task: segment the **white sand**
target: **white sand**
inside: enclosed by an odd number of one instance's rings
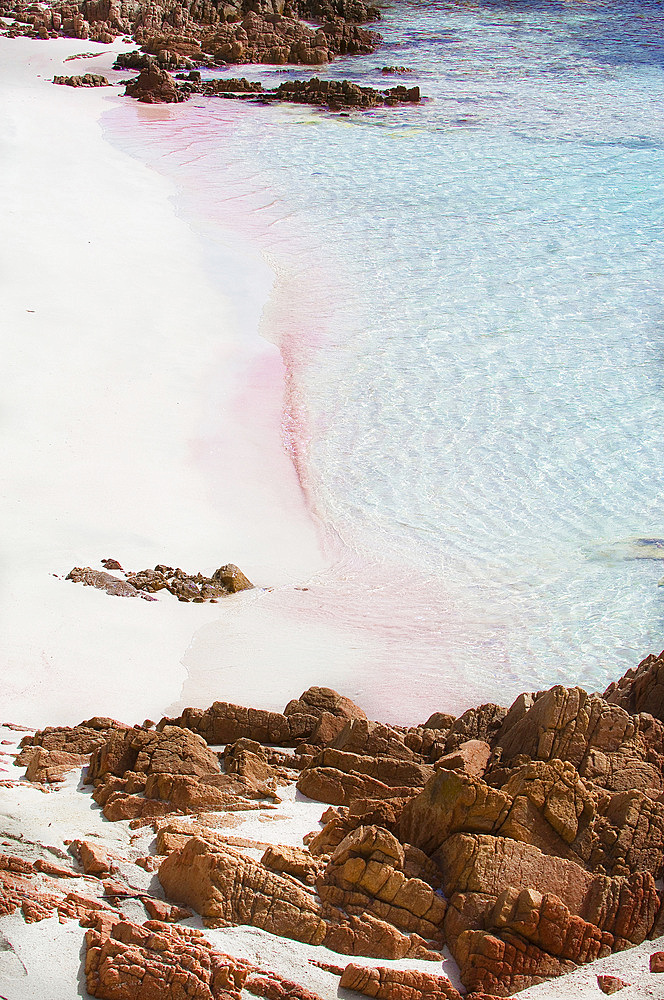
[[[207,675],[221,666],[233,677],[233,694],[278,706],[309,683],[304,656],[292,684],[280,667],[297,658],[297,635],[288,654],[288,624],[262,620],[261,591],[235,597],[218,606],[180,604],[168,594],[155,603],[116,598],[60,580],[74,564],[100,567],[99,559],[111,555],[133,570],[163,562],[209,573],[224,562],[236,562],[257,584],[281,587],[303,581],[323,565],[316,534],[280,436],[281,364],[277,349],[251,329],[238,327],[223,275],[203,266],[206,248],[175,212],[170,183],[105,142],[98,120],[105,109],[122,101],[121,90],[74,90],[49,83],[54,73],[104,72],[110,79],[126,75],[109,72],[119,42],[108,48],[71,40],[41,41],[0,38],[0,145],[2,158],[0,272],[3,335],[2,510],[3,717],[30,724],[73,723],[99,712],[136,722],[178,704],[186,672],[181,659],[201,626],[218,620],[222,630],[202,665]],[[256,283],[255,323],[270,283],[264,263],[254,260]],[[255,673],[270,651],[272,632],[278,635],[271,678]],[[197,704],[228,696],[214,677]],[[94,59],[62,63],[67,54],[92,50],[102,53]],[[229,621],[229,649],[220,639]]]

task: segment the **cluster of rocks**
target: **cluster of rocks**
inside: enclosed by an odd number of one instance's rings
[[[286,994],[264,983],[265,974],[214,951],[201,932],[172,924],[194,910],[208,927],[248,924],[278,936],[327,947],[341,955],[386,959],[416,958],[432,963],[431,973],[354,965],[324,967],[341,975],[341,985],[384,1000],[460,997],[454,986],[434,968],[446,944],[456,961],[469,998],[501,997],[664,933],[664,897],[656,882],[664,872],[664,654],[649,657],[601,696],[562,686],[519,697],[509,709],[487,703],[456,718],[437,711],[422,726],[402,727],[370,721],[357,705],[329,689],[314,687],[276,713],[217,701],[207,710],[188,708],[178,717],[130,727],[99,717],[72,728],[51,728],[23,738],[18,759],[33,782],[51,783],[87,763],[85,779],[108,820],[155,831],[154,853],[135,862],[157,874],[167,902],[155,901],[145,925],[130,923],[114,908],[127,890],[107,859],[78,842],[71,850],[88,873],[104,880],[103,905],[94,907],[64,895],[42,905],[87,925],[86,987],[92,996],[129,998],[136,969],[166,997],[176,997],[175,969],[186,967],[194,996],[227,997],[256,982],[265,995],[313,998],[305,987],[291,983]],[[234,813],[272,808],[293,783],[301,794],[325,804],[321,828],[305,837],[302,846],[264,845],[260,860],[246,848],[260,845],[222,832]],[[40,918],[40,897],[29,880],[37,876],[10,861],[0,865],[0,913],[17,906],[23,893],[27,920]],[[615,976],[597,984],[608,993],[622,987]]]
[[[91,88],[109,86],[109,82],[104,76],[95,74],[87,73],[83,75],[61,76],[55,76],[53,80],[53,84],[69,86],[75,88],[82,87]]]
[[[140,597],[149,600],[156,600],[151,595],[164,589],[183,602],[214,603],[224,596],[253,588],[252,584],[235,564],[227,564],[219,568],[209,577],[199,573],[192,576],[181,569],[159,564],[153,569],[147,569],[137,572],[124,572],[116,560],[107,559],[102,561],[105,571],[96,570],[90,567],[74,567],[67,575],[67,580],[100,589],[113,596]],[[123,571],[123,580],[107,570],[111,569]]]
[[[279,101],[327,107],[331,110],[393,106],[400,103],[418,103],[421,97],[419,88],[399,86],[382,91],[360,86],[349,81],[331,81],[321,80],[316,77],[305,81],[294,80],[285,82],[275,89],[264,89],[259,82],[250,82],[245,78],[202,81],[197,71],[191,71],[187,74],[178,74],[177,82],[166,70],[161,68],[154,61],[149,63],[141,71],[139,76],[126,85],[126,94],[144,103],[177,103],[185,100],[196,94],[229,98],[242,96],[268,101]]]
[[[163,64],[173,68],[173,58],[206,62],[245,62],[319,64],[340,55],[373,51],[380,37],[358,26],[378,16],[377,8],[366,5],[359,0],[245,0],[221,3],[210,0],[165,0],[161,3],[147,4],[139,0],[51,0],[35,3],[28,0],[0,0],[0,15],[14,20],[6,33],[45,39],[62,36],[108,43],[119,35],[133,37],[143,50],[158,56]],[[322,26],[318,29],[310,27],[301,18],[317,20]]]
[[[262,99],[327,106],[332,109],[364,108],[420,101],[419,88],[396,87],[383,92],[345,81],[291,80],[272,90],[235,86],[243,81],[207,82],[192,80],[177,84],[168,72],[235,64],[255,64],[321,66],[339,56],[373,53],[381,36],[361,26],[379,16],[378,9],[359,0],[239,0],[223,3],[213,0],[166,0],[162,3],[146,4],[140,0],[48,0],[34,4],[25,0],[0,0],[0,15],[14,20],[4,33],[45,39],[62,36],[108,43],[119,35],[133,38],[141,49],[118,55],[114,68],[138,70],[141,75],[127,84],[126,94],[145,103],[179,103],[196,93],[213,96],[259,93]],[[101,86],[103,78],[87,74],[82,77],[56,77],[54,82],[71,86]],[[384,73],[408,73],[405,67],[384,67]]]
[[[309,80],[301,81],[296,80],[283,82],[273,93],[274,99],[304,104],[325,105],[332,110],[347,108],[370,108],[382,105],[391,106],[401,103],[418,103],[421,98],[420,90],[417,86],[410,88],[399,86],[382,91],[367,87],[362,87],[349,81],[325,81],[315,77]]]

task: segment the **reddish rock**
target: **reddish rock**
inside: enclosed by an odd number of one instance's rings
[[[291,700],[283,711],[286,716],[297,715],[314,715],[320,717],[327,714],[346,720],[357,719],[366,719],[365,712],[350,699],[329,688],[314,686],[309,688],[297,699]]]
[[[186,95],[178,88],[169,73],[155,64],[151,64],[147,68],[143,69],[137,78],[126,85],[125,94],[143,103],[153,104],[162,103],[177,103],[186,99]],[[140,592],[126,582],[123,586],[132,590],[135,594]]]
[[[213,573],[212,580],[216,583],[221,585],[229,593],[234,593],[249,589],[253,589],[253,585],[237,566],[233,564],[228,564],[219,568]]]
[[[92,569],[88,567],[75,567],[66,575],[66,580],[103,590],[111,596],[132,597],[141,596],[135,588],[125,581],[121,580],[109,573]]]
[[[353,990],[366,996],[384,1000],[461,1000],[461,995],[445,977],[433,975],[419,971],[388,968],[371,968],[350,963],[344,970],[340,982],[340,988]]]
[[[428,883],[417,877],[408,877],[405,871],[406,863],[405,850],[392,834],[378,827],[360,827],[342,841],[333,854],[326,868],[319,874],[316,883],[319,896],[323,901],[352,913],[363,914],[369,913],[398,927],[402,930],[442,944],[442,929],[446,908],[445,902]]]
[[[92,754],[87,780],[90,782],[112,776],[122,777],[128,772],[153,775],[161,774],[175,776],[201,776],[220,772],[219,762],[215,753],[210,749],[202,738],[189,730],[174,726],[165,726],[159,732],[137,728],[116,732]]]
[[[87,755],[70,753],[66,751],[58,750],[50,751],[37,747],[32,750],[23,751],[20,756],[24,760],[28,759],[25,777],[30,781],[42,784],[62,782],[69,771],[78,768],[87,763],[88,759]]]
[[[224,926],[229,924],[247,924],[259,927],[271,933],[311,944],[324,945],[345,954],[361,954],[379,958],[433,958],[439,954],[431,951],[417,934],[404,934],[386,921],[365,912],[361,917],[332,906],[322,906],[311,893],[293,879],[270,872],[261,864],[227,846],[206,842],[196,836],[187,840],[181,849],[173,851],[163,862],[159,871],[159,879],[169,898],[177,903],[191,906],[202,915],[206,926]]]
[[[664,952],[659,951],[651,954],[649,966],[651,973],[664,973]]]
[[[498,732],[507,713],[507,709],[492,703],[488,703],[475,708],[469,709],[453,722],[446,741],[446,751],[450,752],[457,749],[461,744],[471,740],[478,740],[493,745],[493,739]]]
[[[162,719],[157,726],[158,730],[173,724],[197,732],[211,745],[230,744],[242,738],[247,738],[262,744],[271,744],[277,746],[292,746],[309,737],[315,729],[318,722],[317,716],[297,714],[287,716],[279,713],[245,707],[223,702],[216,702],[206,710],[187,708],[178,719]]]
[[[86,755],[105,743],[116,730],[128,730],[129,726],[106,717],[94,717],[74,727],[47,727],[23,738],[20,744],[21,750],[15,761],[20,766],[27,766],[34,748],[40,747],[47,751],[63,751],[68,753]]]
[[[599,988],[604,994],[609,995],[617,992],[628,986],[629,984],[617,977],[609,975],[597,975],[597,983]]]
[[[604,693],[603,698],[610,703],[618,705],[624,709],[631,715],[646,712],[664,722],[664,651],[657,656],[651,654],[641,661],[636,668],[631,669],[617,682],[611,683]]]
[[[315,858],[308,852],[296,847],[275,845],[267,848],[261,860],[262,864],[268,869],[279,874],[288,874],[313,887],[317,877],[323,869],[323,864]]]
[[[101,845],[92,843],[88,841],[74,840],[70,846],[70,850],[79,860],[85,873],[96,876],[110,873],[111,867],[111,858],[107,851]]]
[[[488,743],[480,740],[469,740],[458,745],[457,749],[438,758],[436,762],[436,769],[459,770],[478,778],[484,774],[491,756],[491,749]]]
[[[349,720],[331,745],[334,749],[365,756],[378,756],[417,761],[415,753],[406,744],[406,734],[386,725],[364,719]]]
[[[664,762],[664,724],[648,715],[630,715],[618,705],[609,704],[598,695],[589,695],[580,688],[567,688],[556,686],[538,697],[533,705],[509,731],[497,739],[497,746],[501,747],[503,762],[526,756],[546,762],[556,758],[572,764],[580,775],[611,791],[662,790],[664,786],[662,766]]]
[[[433,774],[432,768],[412,761],[386,757],[375,757],[348,753],[327,747],[313,760],[311,765],[303,770],[297,783],[298,789],[310,798],[337,805],[345,805],[358,798],[384,798],[407,797],[415,793]]]
[[[63,85],[78,88],[92,88],[108,86],[110,85],[106,77],[97,74],[85,73],[87,74],[76,76],[54,76],[53,83],[57,85]],[[108,570],[115,567],[107,566]]]
[[[183,908],[169,905],[161,900],[151,897],[144,897],[143,902],[150,917],[154,920],[158,920],[164,922],[175,922],[186,919],[192,916],[192,911],[187,908]]]

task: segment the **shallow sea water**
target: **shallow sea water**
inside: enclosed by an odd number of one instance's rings
[[[268,261],[276,278],[263,314],[262,333],[278,342],[288,370],[283,434],[330,555],[330,569],[311,581],[295,616],[335,620],[376,638],[375,657],[358,689],[370,700],[377,687],[389,688],[393,705],[441,702],[460,708],[480,698],[507,701],[519,691],[564,682],[597,689],[664,643],[663,545],[664,298],[664,7],[654,3],[398,3],[384,9],[382,47],[372,56],[332,63],[324,75],[376,86],[417,83],[428,100],[421,106],[339,115],[308,108],[198,100],[148,119],[125,107],[110,128],[125,146],[177,179],[182,211],[230,250],[239,234]],[[247,76],[273,84],[300,71],[245,67]],[[413,69],[400,77],[380,72],[386,64]],[[219,280],[237,288],[222,266]]]

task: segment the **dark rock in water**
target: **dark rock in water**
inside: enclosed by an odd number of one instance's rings
[[[309,80],[303,81],[294,80],[282,83],[276,90],[268,93],[277,99],[297,103],[320,105],[326,105],[332,110],[343,108],[369,108],[400,103],[418,103],[421,98],[419,87],[408,88],[401,86],[384,91],[379,91],[366,87],[362,87],[349,81],[325,81],[315,77]]]
[[[63,85],[77,88],[79,87],[90,88],[110,86],[109,82],[105,76],[87,73],[81,76],[77,75],[71,76],[54,76],[53,83],[57,85]]]
[[[412,73],[415,71],[410,68],[403,66],[384,66],[381,70],[382,74],[387,75],[403,75]]]
[[[185,100],[186,96],[179,91],[174,81],[167,71],[159,68],[156,64],[152,64],[142,70],[138,77],[127,84],[125,94],[138,100],[143,103],[177,103]]]
[[[258,94],[263,92],[263,88],[261,82],[251,82],[244,77],[242,78],[218,79],[204,82],[197,91],[207,96],[213,96],[225,94],[240,93]]]

